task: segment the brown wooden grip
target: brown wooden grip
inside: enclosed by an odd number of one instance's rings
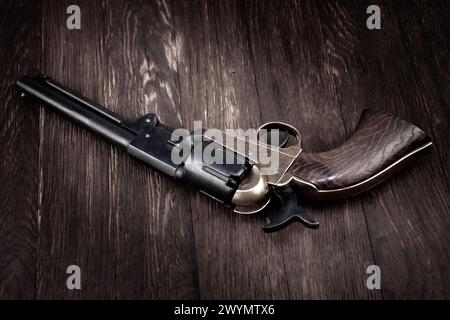
[[[312,196],[318,198],[330,198],[351,195],[366,190],[380,182],[409,162],[423,150],[431,146],[430,140],[423,131],[410,123],[388,113],[367,109],[363,112],[356,128],[349,139],[336,148],[320,153],[301,153],[292,165],[289,171],[291,175],[312,184],[317,188],[316,192],[312,192]]]

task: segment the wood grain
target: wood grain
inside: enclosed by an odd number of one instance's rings
[[[450,298],[450,241],[449,122],[450,84],[448,1],[378,1],[382,15],[382,30],[369,30],[366,26],[366,10],[371,1],[249,1],[168,0],[136,1],[77,1],[82,13],[82,30],[68,30],[65,25],[69,1],[1,1],[0,33],[1,55],[0,99],[4,102],[0,115],[0,145],[2,152],[0,203],[0,299],[22,298],[79,299],[96,298],[225,298],[296,299],[357,298],[361,299]],[[432,153],[373,190],[351,199],[323,203],[303,201],[306,211],[321,222],[320,230],[312,231],[295,224],[273,235],[261,232],[264,216],[239,216],[206,197],[175,184],[58,115],[17,99],[12,85],[15,78],[38,67],[58,81],[128,118],[155,111],[168,126],[193,128],[193,120],[202,120],[204,128],[256,128],[266,121],[284,121],[299,128],[305,153],[319,154],[350,138],[364,108],[373,108],[392,113],[424,130],[435,144]],[[66,268],[75,263],[82,269],[82,290],[66,290]],[[381,290],[366,289],[366,267],[375,263],[381,267]]]
[[[261,122],[257,94],[247,39],[242,3],[238,1],[181,1],[176,3],[174,12],[175,16],[179,64],[178,68],[180,83],[183,126],[193,130],[193,121],[201,121],[204,128],[255,128]],[[260,216],[240,216],[212,200],[195,192],[190,197],[195,238],[200,299],[251,299],[290,298],[284,257],[280,247],[280,235],[265,235],[261,229],[264,219]]]
[[[450,77],[449,73],[450,67],[449,61],[450,49],[447,44],[450,31],[450,26],[441,13],[450,11],[450,3],[446,1],[435,1],[432,6],[428,6],[427,2],[413,1],[402,14],[395,14],[398,21],[399,31],[398,35],[405,38],[404,47],[404,60],[413,66],[414,73],[416,77],[413,81],[415,89],[424,93],[414,91],[415,100],[422,104],[422,109],[426,110],[429,126],[440,162],[440,166],[443,171],[443,175],[447,177],[450,175],[450,167],[448,159],[450,152],[450,146],[446,137],[450,135]],[[414,50],[414,56],[407,56],[407,50]],[[422,111],[414,114],[414,116],[420,118]],[[400,7],[396,4],[393,9],[398,12]],[[450,189],[450,181],[446,179],[448,188]],[[420,15],[413,13],[421,11]]]
[[[38,176],[38,110],[23,110],[32,107],[28,105],[24,106],[15,89],[14,84],[18,75],[25,72],[29,72],[39,67],[41,58],[40,45],[41,29],[34,26],[39,25],[41,17],[41,2],[34,2],[30,4],[26,1],[2,1],[1,5],[0,28],[0,57],[0,101],[2,101],[2,109],[0,113],[0,147],[2,151],[0,170],[0,180],[2,184],[0,191],[0,299],[30,299],[36,297],[35,283],[36,261],[37,222]],[[11,20],[11,16],[16,19]]]
[[[430,141],[426,134],[414,125],[391,114],[370,109],[364,109],[357,126],[348,139],[338,146],[330,150],[319,153],[302,153],[294,162],[289,170],[291,174],[313,184],[320,190],[331,190],[350,187],[373,178],[384,170],[409,154],[425,147]]]
[[[447,179],[441,164],[440,156],[448,160],[447,146],[441,146],[440,137],[448,136],[446,121],[440,123],[439,119],[445,119],[445,104],[438,100],[440,87],[434,80],[435,57],[442,55],[444,46],[437,47],[434,43],[435,51],[429,51],[427,37],[411,38],[408,34],[421,33],[432,24],[435,16],[440,16],[436,12],[432,15],[426,13],[428,9],[418,10],[414,4],[400,8],[389,2],[380,2],[385,22],[381,31],[372,32],[364,28],[364,21],[357,18],[369,2],[356,1],[343,4],[325,4],[320,6],[321,19],[329,53],[332,61],[337,92],[343,112],[346,128],[353,126],[361,109],[367,107],[379,108],[392,112],[416,124],[430,135],[435,144],[434,150],[418,163],[372,191],[361,196],[376,262],[382,270],[382,293],[385,298],[448,298],[449,288],[449,250],[446,244],[449,243],[448,194]],[[411,17],[420,14],[423,20],[405,26],[399,22],[399,16]]]
[[[295,126],[302,133],[302,144],[305,152],[315,152],[329,149],[345,139],[345,132],[332,78],[332,68],[327,54],[324,50],[326,43],[323,38],[317,9],[314,1],[290,1],[281,6],[275,2],[249,2],[246,6],[246,19],[248,26],[248,35],[263,122],[280,120]],[[361,203],[357,200],[351,199],[327,205],[305,203],[304,207],[309,214],[321,222],[320,232],[304,229],[296,224],[280,232],[281,240],[277,248],[283,252],[288,280],[289,297],[294,299],[357,298],[363,299],[380,297],[379,292],[367,290],[365,283],[367,266],[374,263]]]
[[[116,240],[116,298],[190,299],[198,297],[196,257],[193,237],[191,209],[187,190],[166,177],[159,174],[121,152],[113,149],[110,173],[111,177],[112,215],[115,220]],[[175,40],[171,2],[165,1],[114,1],[107,4],[107,32],[108,68],[109,78],[105,85],[105,90],[108,94],[107,107],[125,117],[139,117],[150,112],[158,114],[161,121],[175,128],[180,127],[181,117],[177,62],[178,45]]]
[[[113,270],[115,265],[114,222],[111,205],[111,195],[109,191],[110,175],[109,168],[111,147],[105,142],[65,119],[59,115],[43,109],[40,120],[40,163],[42,191],[40,195],[39,226],[40,234],[38,246],[37,298],[69,299],[74,298],[113,298],[115,294],[115,276]],[[72,3],[68,1],[45,1],[43,11],[46,15],[43,21],[43,68],[49,76],[99,103],[104,105],[104,94],[102,86],[98,86],[107,77],[103,36],[105,32],[102,7],[91,1],[78,1],[82,15],[82,30],[68,30],[65,23],[67,18],[66,9]],[[81,269],[81,290],[68,290],[66,286],[67,270],[68,265],[78,265]]]

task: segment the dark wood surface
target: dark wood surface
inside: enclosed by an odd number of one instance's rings
[[[66,23],[68,1],[1,1],[0,34],[0,98],[2,102],[0,144],[2,150],[0,204],[0,298],[138,298],[261,298],[265,299],[348,298],[372,299],[450,298],[449,116],[450,88],[448,1],[378,1],[382,14],[382,30],[366,29],[366,8],[373,2],[365,1],[135,1],[78,1],[82,14],[82,30],[67,30]],[[320,203],[305,202],[305,209],[322,224],[319,230],[309,230],[297,224],[272,235],[262,233],[263,216],[239,216],[206,197],[186,189],[145,167],[91,134],[50,112],[19,100],[13,86],[17,76],[41,69],[49,76],[128,118],[154,111],[169,126],[193,128],[193,120],[202,120],[205,127],[226,128],[254,128],[268,121],[284,121],[300,129],[304,152],[321,152],[348,139],[364,108],[374,108],[396,114],[423,129],[435,143],[431,153],[373,190],[350,199]],[[82,290],[66,289],[66,267],[73,264],[82,267]],[[381,267],[381,290],[368,290],[366,268],[374,263]]]

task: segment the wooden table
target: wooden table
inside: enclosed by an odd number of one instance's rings
[[[449,1],[376,1],[381,8],[382,30],[369,30],[366,25],[368,1],[76,1],[81,9],[81,30],[66,29],[67,8],[73,1],[41,1],[9,0],[1,1],[0,34],[1,165],[0,214],[0,298],[236,298],[289,299],[320,298],[380,299],[403,298],[450,298],[450,259],[449,152],[450,54]],[[370,107],[392,112],[418,125],[431,136],[435,147],[430,154],[370,192],[347,200],[305,205],[307,212],[321,222],[320,230],[309,230],[297,224],[272,235],[261,232],[262,216],[239,216],[206,197],[190,191],[151,170],[105,142],[47,110],[22,103],[13,88],[17,76],[39,70],[123,116],[134,117],[153,111],[169,126],[192,128],[194,120],[201,120],[206,128],[254,128],[267,121],[286,121],[301,130],[304,151],[326,150],[345,140],[352,131],[362,109]],[[67,290],[68,265],[79,265],[82,273],[82,290]],[[366,267],[375,264],[381,268],[381,290],[368,290]]]

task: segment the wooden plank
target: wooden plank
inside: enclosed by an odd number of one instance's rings
[[[302,146],[306,153],[330,149],[345,139],[346,134],[333,80],[333,70],[326,47],[326,41],[323,37],[320,18],[314,1],[290,1],[280,6],[277,2],[267,2],[249,3],[247,9],[248,33],[252,54],[261,112],[264,121],[281,120],[297,127],[302,135]],[[361,201],[357,198],[329,203],[305,203],[305,208],[310,214],[321,222],[320,230],[308,230],[299,225],[294,225],[280,232],[282,249],[288,278],[290,297],[295,299],[312,298],[380,298],[380,292],[371,291],[366,288],[366,267],[374,263],[371,246]]]
[[[115,250],[114,217],[111,207],[110,178],[109,174],[110,156],[110,145],[56,114],[46,110],[41,113],[40,125],[41,135],[40,169],[42,186],[39,219],[40,236],[38,245],[37,298],[113,298],[115,294],[114,254]],[[48,75],[101,104],[105,101],[102,84],[107,78],[105,59],[103,9],[99,2],[79,1],[77,3],[81,10],[81,30],[68,30],[66,26],[66,8],[73,2],[67,1],[45,1],[43,23],[43,69]],[[66,286],[67,270],[68,265],[78,265],[81,269],[81,290],[68,290]]]
[[[424,31],[432,25],[437,12],[422,11],[415,5],[399,6],[391,2],[381,2],[382,14],[382,30],[372,31],[367,29],[363,17],[369,2],[356,1],[344,3],[321,4],[320,14],[337,91],[347,128],[353,127],[357,120],[357,115],[364,107],[373,107],[392,112],[414,123],[430,134],[438,149],[412,167],[405,170],[389,181],[361,197],[363,202],[376,262],[382,270],[382,290],[384,298],[448,298],[449,293],[450,251],[447,245],[450,240],[449,232],[449,192],[441,157],[448,153],[448,112],[441,98],[445,85],[436,80],[436,61],[442,61],[444,42],[433,42]],[[403,17],[420,17],[411,20]]]
[[[202,121],[203,127],[220,129],[231,128],[256,128],[261,122],[257,93],[247,38],[245,20],[243,13],[243,2],[235,1],[180,1],[174,6],[177,40],[183,126],[192,130],[194,120]],[[282,252],[282,242],[279,234],[265,234],[260,230],[264,221],[263,216],[240,216],[212,200],[195,192],[190,196],[191,200],[197,257],[200,299],[253,299],[288,298],[289,294],[287,285],[285,263]]]
[[[2,1],[0,21],[0,54],[2,58],[0,62],[0,101],[2,101],[2,110],[0,114],[0,148],[2,152],[2,160],[0,168],[0,180],[2,184],[0,193],[0,299],[30,299],[35,297],[36,249],[37,232],[38,150],[39,143],[38,134],[39,123],[38,108],[29,110],[30,105],[24,105],[22,101],[17,94],[14,84],[18,76],[39,67],[40,63],[40,34],[41,2],[16,1]]]
[[[11,45],[1,47],[0,99],[5,102],[0,117],[0,144],[4,155],[0,176],[5,185],[0,191],[0,298],[384,298],[450,298],[449,200],[449,73],[448,22],[443,12],[449,11],[448,1],[402,3],[381,1],[382,31],[368,31],[365,25],[367,1],[336,2],[290,1],[281,6],[275,2],[211,1],[78,1],[82,14],[82,30],[69,31],[65,26],[69,1],[26,2],[20,0],[2,2],[0,41]],[[239,216],[195,191],[191,193],[54,113],[36,108],[29,110],[16,96],[13,84],[17,76],[40,66],[49,75],[124,116],[134,117],[155,111],[169,126],[193,128],[193,120],[202,120],[204,128],[254,128],[267,121],[280,120],[300,128],[305,151],[325,150],[344,140],[353,129],[363,108],[372,107],[390,111],[418,125],[431,135],[435,147],[431,154],[379,187],[353,199],[327,203],[305,203],[306,210],[322,223],[316,232],[295,224],[279,233],[267,235],[260,230],[264,220],[261,216]],[[382,272],[382,291],[366,290],[366,266],[378,263]],[[82,290],[66,290],[67,265],[78,264],[82,271]]]
[[[450,11],[450,1],[437,1],[430,5],[426,2],[420,1],[414,1],[401,11],[398,5],[394,6],[405,51],[408,50],[414,53],[404,56],[413,67],[417,91],[417,99],[423,98],[427,103],[423,103],[419,115],[425,110],[428,116],[429,125],[435,147],[435,151],[439,155],[441,168],[445,177],[450,176],[450,146],[447,139],[450,134],[450,66],[449,62],[450,50],[448,43],[448,37],[450,29],[446,16],[441,13]],[[450,183],[449,179],[442,179],[447,183],[447,187],[450,188]]]
[[[196,259],[192,227],[192,219],[188,193],[184,188],[168,178],[157,173],[121,152],[114,150],[111,165],[111,193],[116,232],[116,290],[118,298],[189,299],[198,298]],[[108,94],[107,106],[122,115],[129,117],[139,117],[151,112],[156,113],[164,123],[178,129],[181,124],[180,95],[179,91],[177,63],[178,46],[175,40],[171,2],[163,1],[115,1],[107,3],[107,29],[108,65],[109,77],[105,89]]]

